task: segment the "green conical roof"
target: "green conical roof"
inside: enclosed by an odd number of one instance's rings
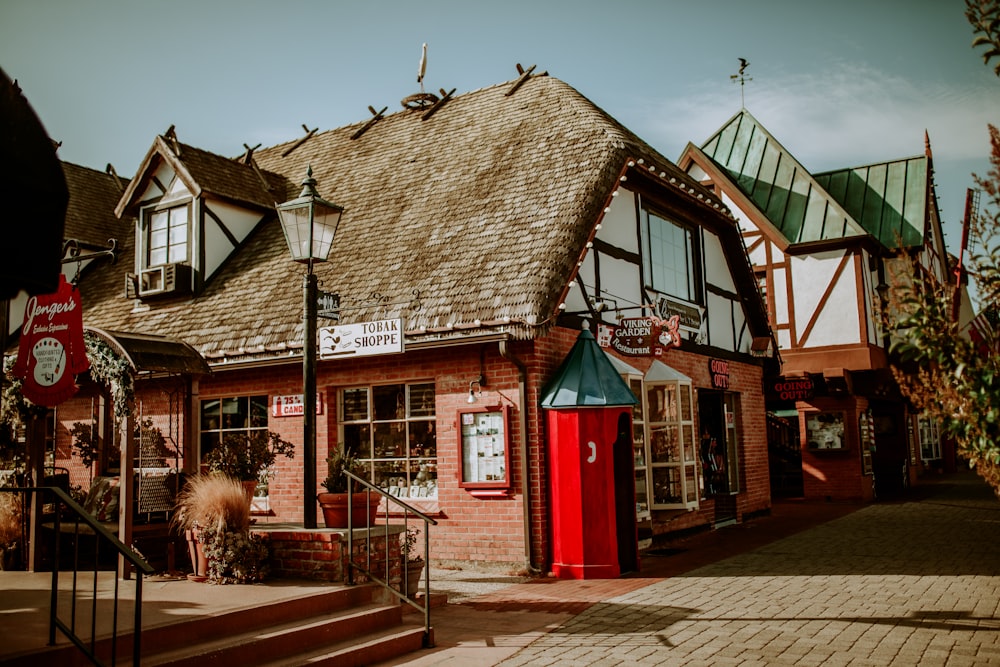
[[[573,347],[543,391],[541,402],[543,408],[628,406],[636,404],[638,400],[615,368],[606,353],[599,347],[586,322]]]

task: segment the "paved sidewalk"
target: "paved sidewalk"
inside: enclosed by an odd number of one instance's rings
[[[417,666],[442,665],[841,665],[1000,665],[1000,504],[983,481],[968,471],[923,481],[908,500],[861,507],[776,503],[774,515],[692,538],[677,545],[677,556],[644,558],[642,575],[615,580],[561,581],[546,579],[514,584],[434,610],[437,647],[388,664]]]

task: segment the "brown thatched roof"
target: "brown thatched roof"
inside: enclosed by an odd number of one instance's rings
[[[282,201],[295,197],[310,165],[322,197],[346,207],[328,262],[317,266],[321,289],[341,294],[344,322],[400,316],[410,339],[502,330],[520,338],[534,336],[554,320],[563,288],[572,279],[580,253],[629,159],[640,159],[660,174],[688,185],[674,190],[689,201],[709,193],[562,80],[535,76],[509,96],[512,81],[451,98],[427,118],[423,110],[405,109],[378,120],[355,138],[363,123],[315,134],[295,147],[296,141],[255,151],[256,170],[249,160],[210,161],[202,151],[181,145],[178,156],[161,136],[151,153],[167,151],[201,188],[225,194],[230,199],[256,202],[268,196],[255,171],[263,172],[272,184],[284,177]],[[261,224],[196,297],[136,309],[118,288],[113,294],[85,296],[85,323],[91,326],[168,335],[185,340],[207,356],[262,353],[301,341],[301,267],[290,259],[276,215]],[[389,304],[381,308],[365,307],[381,299]],[[218,165],[225,165],[227,177],[219,179]]]

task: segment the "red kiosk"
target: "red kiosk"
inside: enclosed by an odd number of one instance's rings
[[[552,572],[557,577],[571,579],[616,578],[625,572],[638,570],[638,548],[635,507],[634,466],[631,444],[631,407],[638,401],[585,324],[573,347],[543,392],[541,406],[547,410],[551,497],[552,547]]]

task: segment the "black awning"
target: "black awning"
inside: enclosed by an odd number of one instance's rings
[[[148,334],[108,331],[85,326],[84,330],[100,338],[128,360],[135,372],[160,372],[177,374],[200,375],[210,374],[211,370],[204,358],[188,343],[168,337]]]

